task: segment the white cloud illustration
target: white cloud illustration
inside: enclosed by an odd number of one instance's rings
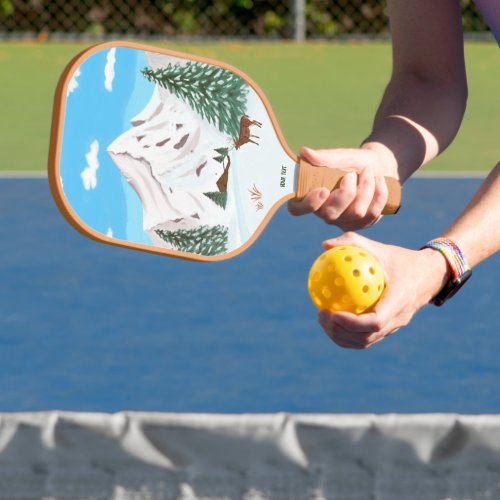
[[[67,88],[67,96],[72,93],[78,88],[79,84],[77,80],[77,78],[81,76],[81,74],[80,67],[78,67],[71,78]]]
[[[95,189],[97,185],[97,179],[96,172],[99,167],[98,156],[99,148],[99,144],[97,140],[95,140],[91,143],[89,151],[85,156],[86,161],[87,165],[81,173],[81,177],[83,182],[84,187],[86,190]]]
[[[106,64],[104,70],[105,80],[104,85],[106,90],[110,92],[112,91],[112,86],[115,75],[115,65],[116,59],[115,55],[117,49],[113,48],[108,51],[106,58]]]

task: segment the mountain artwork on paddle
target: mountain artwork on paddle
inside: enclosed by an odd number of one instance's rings
[[[64,194],[80,218],[93,229],[112,238],[205,256],[224,255],[244,245],[262,223],[269,209],[278,203],[284,193],[293,191],[294,177],[282,174],[294,171],[295,163],[283,150],[263,102],[256,91],[238,75],[224,68],[198,61],[193,61],[170,55],[120,47],[95,52],[74,71],[68,89],[60,172]]]

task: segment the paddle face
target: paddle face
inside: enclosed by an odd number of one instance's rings
[[[95,46],[78,55],[67,67],[59,83],[56,93],[49,162],[49,180],[56,203],[68,220],[83,234],[102,242],[194,260],[221,260],[238,254],[254,241],[276,209],[294,194],[296,158],[285,143],[266,98],[256,85],[241,72],[223,63],[131,43],[115,42]]]

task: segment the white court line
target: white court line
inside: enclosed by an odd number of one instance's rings
[[[4,171],[0,173],[0,179],[32,179],[47,178],[47,172],[43,171]]]
[[[414,178],[429,179],[442,179],[459,178],[457,179],[466,178],[484,178],[488,175],[489,171],[424,171],[420,172],[416,172],[412,177]]]

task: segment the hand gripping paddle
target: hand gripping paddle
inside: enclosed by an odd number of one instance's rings
[[[267,99],[255,83],[239,70],[227,64],[205,58],[128,42],[111,42],[93,46],[76,56],[65,69],[56,91],[49,160],[49,183],[58,207],[71,224],[84,235],[99,241],[140,250],[200,261],[223,260],[239,254],[252,244],[281,204],[293,198],[302,198],[313,189],[320,187],[335,189],[346,170],[313,166],[296,156],[286,144]],[[390,198],[384,210],[385,214],[395,213],[400,206],[400,186],[396,179],[386,178]]]

